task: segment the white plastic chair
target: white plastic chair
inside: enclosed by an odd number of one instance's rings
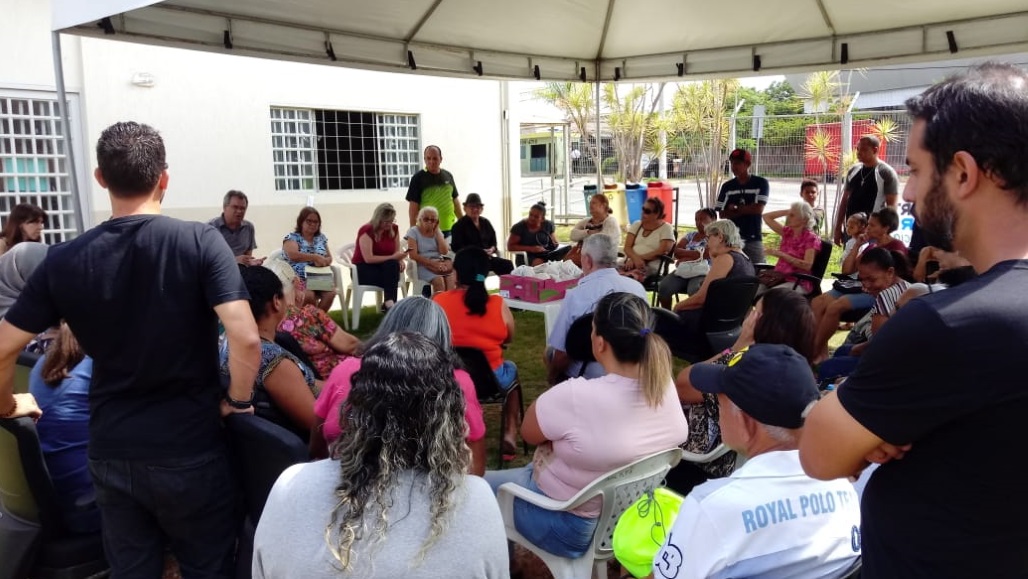
[[[341,274],[336,282],[344,315],[342,316],[345,324],[346,317],[345,313],[348,307],[351,311],[352,320],[348,329],[355,330],[359,327],[360,312],[365,292],[374,292],[376,296],[376,302],[380,308],[384,298],[384,290],[377,286],[360,284],[357,266],[352,261],[355,248],[355,244],[351,243],[340,247],[334,258],[339,265],[349,268],[350,274],[350,285],[344,290]],[[407,296],[406,284],[401,281],[399,288],[403,296]]]
[[[642,495],[660,485],[668,471],[678,463],[683,455],[681,449],[675,448],[649,455],[626,466],[609,472],[596,480],[567,501],[558,501],[529,490],[514,483],[503,484],[498,490],[497,495],[508,539],[520,544],[538,556],[546,565],[556,579],[567,579],[606,578],[606,561],[613,557],[612,537],[615,526],[621,515]],[[550,554],[527,540],[515,529],[513,512],[515,497],[545,509],[555,511],[568,511],[576,508],[596,496],[602,496],[603,504],[592,543],[584,555],[576,560]]]
[[[331,264],[331,267],[337,292],[344,315],[342,316],[345,328],[347,321],[345,313],[347,307],[344,302],[343,284],[344,280],[340,266],[336,264]],[[287,260],[283,249],[278,249],[271,252],[266,259],[267,261],[279,259],[280,260]]]
[[[406,263],[405,276],[406,278],[405,283],[408,289],[406,295],[419,296],[423,296],[425,286],[430,286],[430,283],[419,278],[417,264],[413,259],[407,258]]]

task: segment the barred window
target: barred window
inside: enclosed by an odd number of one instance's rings
[[[273,158],[276,190],[298,191],[379,189],[405,187],[410,177],[420,169],[420,132],[418,115],[312,109],[296,109],[271,107],[271,118]]]
[[[67,156],[67,143],[59,103],[54,99],[0,96],[0,219],[4,224],[13,207],[20,203],[32,203],[47,212],[43,241],[49,244],[57,243],[74,237],[77,229]]]

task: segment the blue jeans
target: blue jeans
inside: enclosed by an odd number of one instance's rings
[[[850,294],[844,294],[833,289],[826,293],[834,298],[843,299],[849,302],[852,310],[864,310],[872,308],[875,303],[875,297],[865,292]]]
[[[514,521],[516,530],[536,546],[554,555],[569,558],[579,558],[589,549],[597,526],[597,519],[581,517],[568,512],[550,511],[531,504],[519,499],[514,500]],[[529,465],[520,468],[486,472],[484,477],[495,493],[502,484],[512,482],[539,494],[544,494],[532,480],[533,466]]]
[[[164,546],[166,540],[180,565],[182,578],[232,577],[233,557],[237,534],[235,485],[230,464],[223,448],[188,458],[148,460],[90,460],[89,465],[102,517],[104,548],[114,579],[142,577],[161,577],[164,567]]]
[[[841,345],[834,353],[832,357],[824,361],[820,366],[818,372],[819,383],[831,379],[847,376],[853,372],[861,358],[849,355],[853,345]]]

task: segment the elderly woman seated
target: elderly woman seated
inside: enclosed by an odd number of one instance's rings
[[[659,198],[649,198],[644,202],[641,220],[634,223],[629,227],[625,240],[624,249],[625,258],[620,267],[621,274],[633,277],[639,281],[660,274],[661,257],[669,253],[675,242],[675,233],[671,226],[664,219],[664,204]]]
[[[250,298],[250,307],[256,321],[261,341],[261,358],[254,386],[253,406],[256,414],[296,433],[306,441],[315,422],[313,407],[316,395],[321,391],[313,371],[302,363],[297,358],[275,342],[276,331],[286,314],[288,305],[281,281],[275,273],[264,267],[242,267],[241,274]],[[227,340],[221,346],[220,367],[223,380],[227,385],[229,378],[229,360],[231,355]]]
[[[744,245],[737,226],[731,220],[718,220],[706,226],[707,242],[706,250],[711,262],[710,269],[697,292],[675,305],[674,311],[679,313],[680,326],[673,332],[664,334],[673,352],[681,352],[694,351],[699,343],[704,343],[706,339],[700,327],[702,312],[711,284],[717,280],[754,275],[754,266],[742,249]]]
[[[387,334],[368,348],[341,411],[334,411],[330,420],[342,434],[335,448],[335,459],[295,465],[281,475],[271,491],[255,534],[252,567],[253,579],[292,577],[401,577],[413,579],[437,577],[468,579],[506,577],[507,543],[498,506],[481,477],[467,475],[470,455],[464,441],[466,397],[454,378],[455,357],[447,346],[414,332]]]
[[[793,274],[800,273],[809,274],[816,256],[822,245],[819,235],[812,230],[815,224],[815,217],[812,207],[804,201],[799,201],[792,204],[789,209],[770,212],[763,215],[764,223],[782,238],[779,249],[767,251],[768,255],[778,258],[774,269],[765,271],[760,274],[761,285],[758,289],[758,295],[777,285],[790,282],[787,286],[808,295],[813,288],[811,281],[795,278]],[[786,217],[784,225],[778,221],[782,217]]]
[[[376,332],[353,357],[347,359],[333,370],[314,407],[317,420],[310,442],[311,454],[315,459],[330,456],[329,447],[340,437],[341,429],[340,413],[351,392],[353,374],[362,368],[361,356],[376,344],[387,339],[390,334],[397,332],[411,332],[424,335],[448,351],[452,350],[452,334],[445,314],[440,306],[420,295],[402,300],[387,313]],[[482,474],[485,470],[485,423],[474,385],[468,373],[463,370],[454,370],[454,377],[465,398],[465,421],[467,428],[467,444],[471,448],[472,458],[470,470],[473,474]],[[427,367],[421,367],[421,371],[435,376],[439,374],[438,368],[426,371]],[[403,358],[397,358],[397,364],[405,363]]]
[[[417,264],[417,278],[430,284],[433,292],[439,292],[455,288],[455,277],[453,273],[453,264],[448,255],[449,247],[439,227],[439,216],[436,208],[429,206],[424,206],[418,211],[417,224],[406,233],[407,246],[410,260]]]
[[[293,270],[285,260],[276,259],[267,261],[263,265],[278,276],[283,285],[286,307],[285,316],[279,325],[279,331],[285,332],[292,336],[301,347],[319,378],[323,379],[327,378],[336,365],[351,355],[360,343],[356,337],[343,330],[322,310],[310,304],[306,304],[301,282]]]

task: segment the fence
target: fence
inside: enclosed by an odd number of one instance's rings
[[[777,205],[798,199],[799,182],[808,177],[822,184],[823,195],[820,200],[831,218],[840,196],[846,171],[857,163],[856,146],[861,137],[870,134],[880,138],[879,159],[891,165],[902,177],[906,174],[905,151],[911,123],[904,110],[865,110],[846,115],[825,113],[821,114],[763,116],[761,137],[757,139],[753,130],[755,119],[751,117],[737,117],[711,156],[709,134],[668,135],[665,175],[682,190],[682,198],[678,210],[681,222],[690,224],[693,211],[708,203],[710,198],[703,175],[720,165],[722,180],[730,178],[726,155],[732,146],[747,149],[753,156],[751,172],[771,180],[772,202]],[[582,184],[595,181],[595,161],[584,156],[571,164],[573,185],[567,195],[570,207],[564,206],[569,214],[580,210],[576,201]],[[610,138],[605,135],[601,140],[603,177],[608,181],[623,181]],[[660,177],[659,157],[644,153],[642,180]],[[597,148],[581,146],[579,140],[572,140],[572,147],[580,146],[583,151]],[[850,143],[849,147],[842,146],[846,136]],[[730,135],[734,124],[734,140]],[[720,181],[713,183],[715,189]]]

